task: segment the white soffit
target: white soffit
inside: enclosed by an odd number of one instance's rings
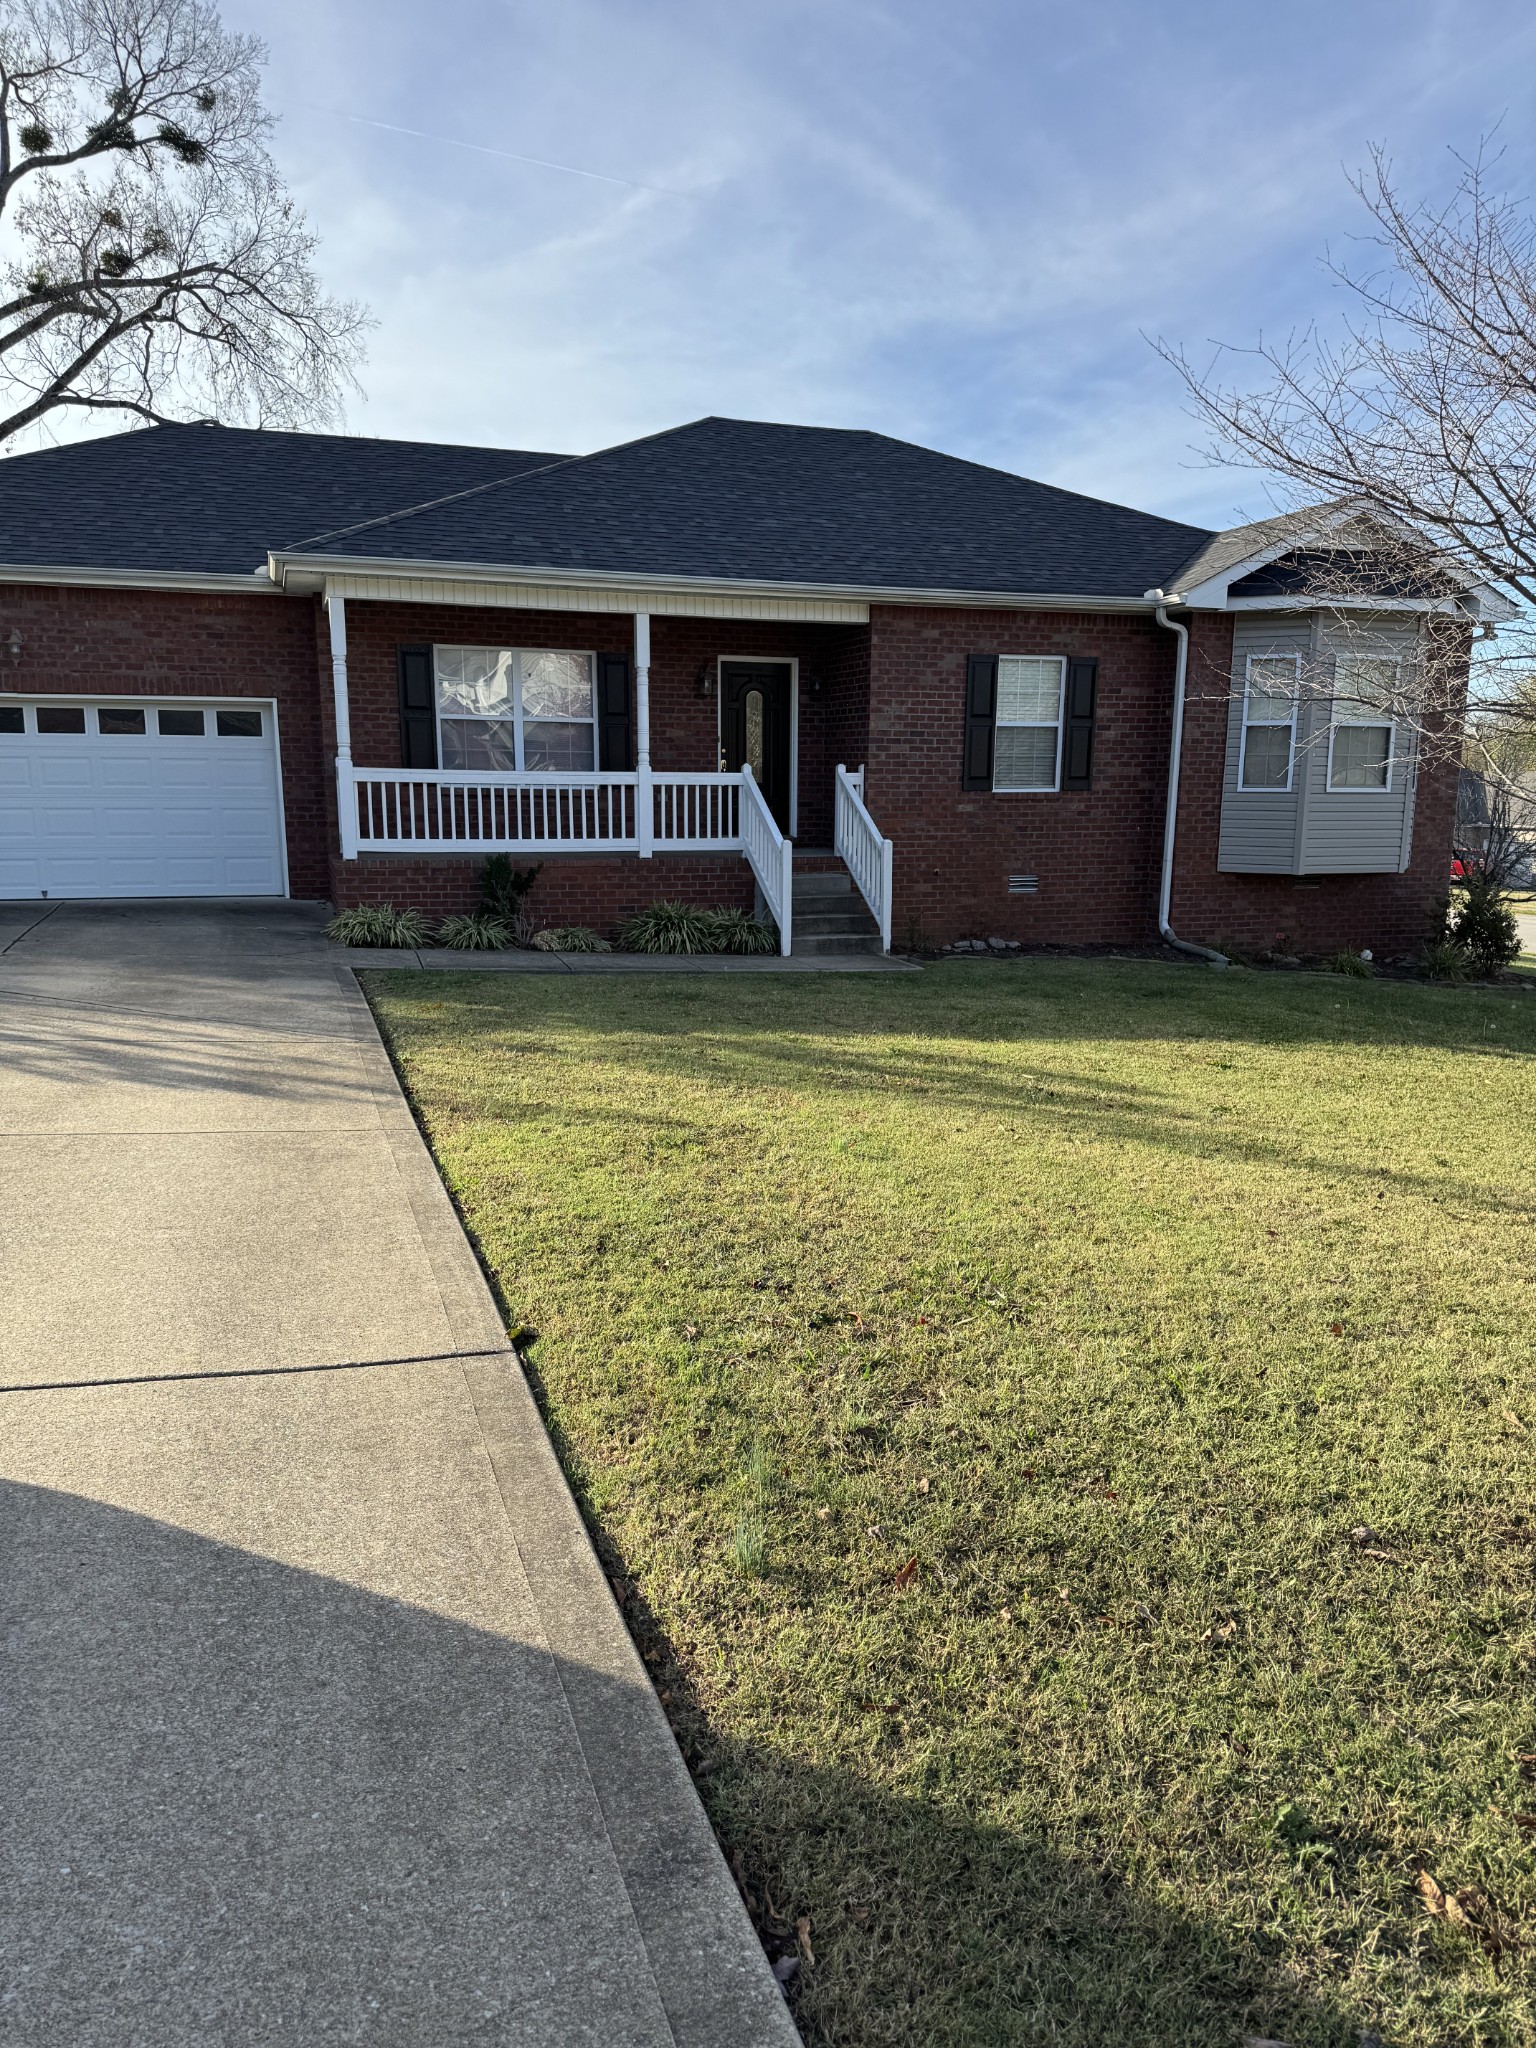
[[[849,599],[794,597],[700,591],[674,592],[630,588],[488,581],[328,572],[324,579],[327,592],[347,599],[425,603],[480,607],[630,615],[638,612],[728,619],[867,624],[869,604]]]

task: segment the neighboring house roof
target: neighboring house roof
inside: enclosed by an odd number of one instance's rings
[[[12,457],[0,463],[0,563],[74,568],[250,575],[265,568],[268,551],[327,525],[346,524],[566,458],[548,454],[302,433],[174,425],[150,427]]]
[[[269,554],[873,588],[1078,595],[1139,600],[1209,537],[1206,530],[1086,497],[874,433],[709,419],[583,458],[209,427],[156,427],[12,458],[0,464],[0,564],[251,575]]]
[[[316,531],[298,552],[342,557],[871,589],[1062,594],[1139,599],[1210,536],[1204,530],[1077,494],[870,432],[710,418],[501,484],[341,531]]]

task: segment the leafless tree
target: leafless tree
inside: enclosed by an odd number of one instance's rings
[[[1511,752],[1501,741],[1522,734],[1516,753],[1536,750],[1536,219],[1493,183],[1500,159],[1485,152],[1459,163],[1454,190],[1444,205],[1410,204],[1400,196],[1388,158],[1379,149],[1354,185],[1371,223],[1355,261],[1328,260],[1347,307],[1337,332],[1311,326],[1246,350],[1219,347],[1207,368],[1197,367],[1182,348],[1160,342],[1210,433],[1208,459],[1264,472],[1281,509],[1332,512],[1340,522],[1326,542],[1302,551],[1296,594],[1333,605],[1340,632],[1359,624],[1373,591],[1454,601],[1459,592],[1487,591],[1504,617],[1495,643],[1478,638],[1469,742],[1481,769],[1500,781]],[[1428,745],[1462,745],[1459,669],[1470,628],[1455,621],[1453,602],[1397,710]]]
[[[365,313],[322,294],[313,271],[315,237],[287,194],[267,147],[273,125],[260,100],[261,43],[227,31],[206,0],[0,0],[0,444],[51,415],[132,414],[151,422],[203,417],[280,426],[331,420],[360,359]]]

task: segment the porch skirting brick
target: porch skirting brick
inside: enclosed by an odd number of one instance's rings
[[[540,871],[525,903],[539,924],[584,924],[609,937],[623,919],[663,898],[710,906],[723,905],[752,909],[756,887],[747,861],[732,854],[670,854],[643,861],[635,856],[555,855],[539,863],[513,855],[514,866],[539,865]],[[333,858],[331,865],[331,901],[340,909],[390,902],[440,916],[474,909],[479,901],[483,860],[449,855],[405,855],[371,854],[349,863]]]

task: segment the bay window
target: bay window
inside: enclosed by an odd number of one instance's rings
[[[1244,696],[1239,783],[1244,791],[1288,791],[1291,787],[1301,657],[1291,654],[1248,657]]]
[[[1395,721],[1391,713],[1399,681],[1399,662],[1387,657],[1353,655],[1337,657],[1336,670],[1328,771],[1328,790],[1391,790]]]

